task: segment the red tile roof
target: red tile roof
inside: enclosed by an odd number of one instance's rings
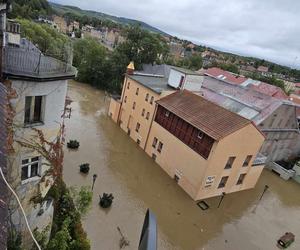
[[[268,72],[268,67],[263,66],[259,66],[257,69],[257,71],[262,72]]]
[[[178,91],[163,98],[157,101],[157,103],[184,120],[205,133],[214,139],[219,140],[240,129],[251,123],[251,121],[228,110],[189,91],[186,90],[182,91]]]
[[[300,83],[295,83],[295,86],[298,88],[300,88]]]
[[[216,67],[212,67],[214,68],[210,68],[204,71],[204,74],[215,77],[216,78],[220,79],[233,84],[241,84],[247,80],[247,78],[243,76],[236,75],[232,73],[221,69]]]
[[[288,99],[288,97],[285,93],[281,88],[267,83],[262,82],[261,81],[259,85],[255,85],[253,84],[249,85],[250,87],[251,88],[257,91],[267,95],[270,96],[274,97],[278,99]]]

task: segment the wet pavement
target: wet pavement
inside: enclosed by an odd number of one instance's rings
[[[296,236],[296,240],[288,249],[300,249],[300,185],[290,181],[286,182],[268,170],[264,171],[256,187],[252,190],[226,195],[220,207],[216,208],[221,197],[206,200],[210,207],[207,211],[202,211],[190,197],[156,164],[106,115],[107,107],[109,101],[102,92],[87,85],[70,81],[68,94],[73,101],[72,106],[72,116],[70,120],[66,119],[66,139],[77,139],[81,143],[78,151],[65,150],[64,178],[68,186],[75,186],[92,185],[92,174],[98,174],[94,189],[92,208],[85,217],[83,221],[84,227],[91,242],[92,250],[118,250],[119,246],[120,235],[117,229],[119,227],[126,238],[130,241],[130,245],[123,249],[137,249],[139,238],[145,213],[148,207],[156,214],[158,225],[158,249],[209,250],[254,250],[258,249],[267,250],[278,249],[275,242],[287,231],[292,231]],[[108,210],[104,210],[99,207],[99,195],[104,192],[113,193],[115,198],[112,207]],[[91,166],[90,172],[86,177],[79,173],[79,164],[88,162]],[[270,187],[259,203],[259,198],[266,184]]]

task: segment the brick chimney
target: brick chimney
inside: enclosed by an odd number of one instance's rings
[[[134,63],[132,60],[127,67],[126,73],[129,75],[133,75],[134,71],[135,67],[134,69]]]

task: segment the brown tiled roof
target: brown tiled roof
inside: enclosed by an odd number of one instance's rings
[[[199,129],[216,140],[219,140],[251,123],[251,121],[236,114],[214,103],[207,100],[202,97],[191,92],[186,90],[182,91],[178,91],[163,98],[157,101],[157,103],[176,115],[180,117],[195,127]]]
[[[0,166],[5,175],[7,171],[6,162],[6,122],[6,90],[4,86],[0,83]],[[6,249],[7,235],[7,188],[1,176],[0,177],[0,249]]]

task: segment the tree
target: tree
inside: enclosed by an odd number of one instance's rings
[[[74,57],[73,62],[74,66],[78,68],[78,80],[81,81],[86,82],[96,87],[103,89],[108,88],[107,70],[106,64],[107,58],[107,54],[105,48],[94,39],[92,38],[86,38],[75,41],[74,46]]]
[[[26,38],[34,44],[45,54],[63,60],[67,60],[68,56],[68,50],[67,45],[71,46],[69,38],[48,25],[46,24],[41,24],[35,23],[31,21],[23,19],[17,19],[21,26],[21,36]]]

